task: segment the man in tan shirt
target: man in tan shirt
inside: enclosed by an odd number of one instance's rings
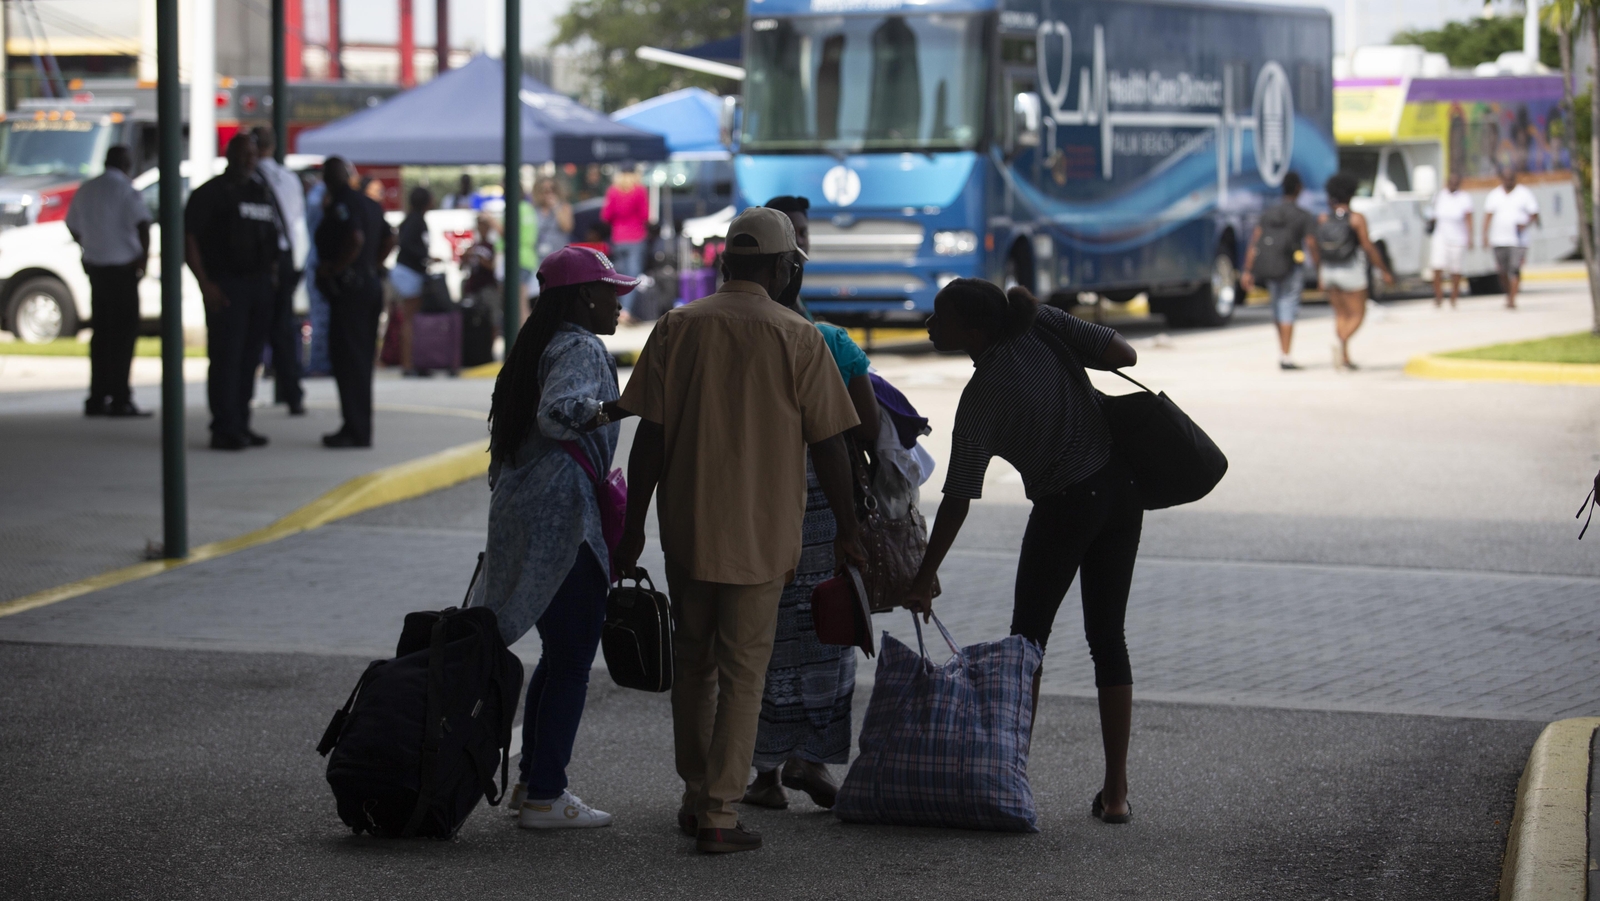
[[[685,784],[678,825],[707,853],[759,849],[760,835],[740,825],[733,804],[743,796],[752,760],[765,675],[772,649],[779,597],[799,560],[806,495],[805,453],[809,445],[815,471],[838,521],[837,559],[862,563],[847,452],[841,434],[859,421],[819,331],[804,318],[771,300],[783,291],[802,258],[789,217],[774,210],[752,207],[732,222],[724,258],[725,285],[717,293],[665,314],[653,328],[618,407],[642,418],[630,455],[627,525],[617,556],[618,570],[630,573],[643,548],[645,517],[659,483],[658,521],[676,619],[673,702],[676,767]]]

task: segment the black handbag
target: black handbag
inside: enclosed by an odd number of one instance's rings
[[[670,603],[666,594],[657,591],[644,568],[637,568],[632,588],[620,583],[609,591],[601,639],[602,650],[607,667],[614,681],[621,687],[653,692],[670,691],[674,680],[673,639],[674,626]]]
[[[1227,458],[1208,435],[1163,392],[1158,394],[1118,370],[1110,371],[1138,386],[1142,391],[1124,395],[1100,395],[1101,407],[1112,436],[1115,454],[1132,475],[1144,510],[1154,510],[1194,502],[1208,494],[1221,480],[1228,468]]]

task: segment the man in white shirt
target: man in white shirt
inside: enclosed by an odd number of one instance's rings
[[[1484,243],[1493,248],[1497,267],[1506,292],[1508,309],[1515,309],[1521,269],[1528,245],[1528,227],[1540,224],[1538,203],[1530,189],[1517,184],[1516,172],[1508,167],[1501,172],[1502,184],[1489,193],[1485,204]]]
[[[1433,270],[1433,282],[1436,308],[1443,305],[1443,278],[1447,273],[1450,278],[1450,306],[1456,309],[1465,253],[1474,247],[1472,231],[1473,201],[1469,193],[1461,189],[1462,178],[1458,172],[1451,172],[1445,189],[1436,195],[1432,209],[1433,230],[1431,243],[1430,266]]]
[[[293,309],[293,299],[303,274],[310,244],[306,217],[305,194],[301,179],[275,159],[275,135],[270,127],[261,126],[253,129],[252,134],[258,153],[257,173],[266,183],[276,201],[287,232],[279,235],[280,258],[277,289],[268,333],[275,383],[274,402],[288,404],[290,416],[304,415],[301,369],[302,341]]]
[[[138,286],[148,263],[151,214],[139,192],[131,184],[132,157],[128,147],[116,144],[105,153],[104,173],[81,184],[71,202],[64,224],[82,249],[82,265],[90,281],[93,333],[90,345],[91,377],[90,393],[85,405],[85,416],[140,417],[151,415],[133,405],[129,376],[140,318]]]

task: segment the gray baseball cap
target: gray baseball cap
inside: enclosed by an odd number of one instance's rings
[[[736,255],[773,255],[788,252],[797,253],[801,259],[809,259],[798,247],[792,221],[786,213],[763,207],[751,207],[739,214],[729,225],[724,253]],[[749,236],[755,243],[741,246],[733,240],[739,236]]]

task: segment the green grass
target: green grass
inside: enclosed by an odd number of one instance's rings
[[[1600,364],[1600,337],[1588,331],[1528,341],[1500,344],[1441,354],[1447,358],[1503,361],[1582,364]]]
[[[52,342],[44,344],[33,344],[16,341],[0,342],[0,355],[45,356],[70,356],[87,357],[90,344],[72,339],[58,339]],[[137,339],[135,354],[141,357],[159,357],[161,353],[161,340],[156,337],[141,337]],[[185,347],[185,356],[198,358],[206,356],[205,348],[201,347]]]

